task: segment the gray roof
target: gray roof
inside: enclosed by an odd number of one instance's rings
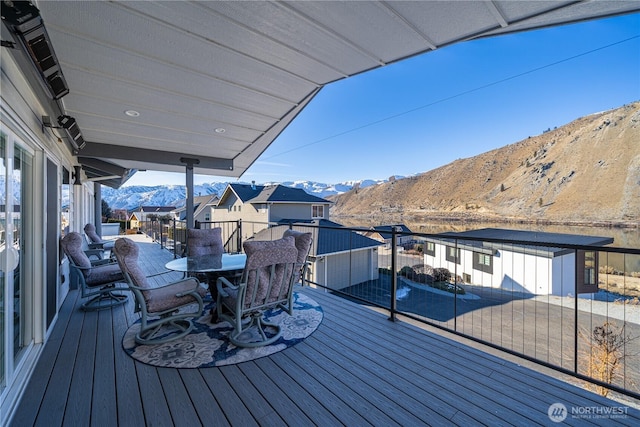
[[[485,228],[483,229],[473,230],[461,232],[450,232],[442,233],[439,235],[461,239],[467,237],[471,238],[486,239],[500,239],[530,243],[547,243],[559,247],[565,247],[569,245],[596,246],[601,246],[613,243],[614,239],[610,237],[556,233],[533,231],[517,230],[494,228]]]
[[[373,230],[377,231],[383,239],[390,239],[392,236],[392,231],[395,227],[397,231],[403,233],[403,235],[411,234],[412,232],[406,225],[402,224],[397,224],[395,225],[389,225],[373,226]]]
[[[302,189],[289,187],[278,184],[275,185],[263,186],[247,184],[228,184],[243,203],[272,203],[276,202],[285,203],[320,203],[327,204],[332,202],[325,199],[311,195]]]
[[[382,243],[364,236],[354,231],[345,228],[340,224],[327,220],[302,221],[292,220],[280,221],[290,223],[290,225],[278,225],[259,232],[253,237],[257,240],[269,240],[281,238],[285,230],[291,227],[295,230],[303,232],[311,232],[313,235],[313,242],[310,254],[312,256],[324,256],[336,253],[345,252],[351,250],[379,247]]]

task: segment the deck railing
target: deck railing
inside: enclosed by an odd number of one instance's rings
[[[640,296],[640,249],[603,246],[575,245],[498,239],[446,238],[439,234],[405,233],[395,229],[386,235],[372,232],[369,228],[325,227],[309,224],[268,224],[246,222],[231,223],[224,227],[224,238],[233,252],[240,250],[242,241],[249,237],[265,240],[278,239],[287,228],[313,232],[314,241],[306,283],[352,300],[387,310],[391,321],[400,315],[440,328],[557,370],[585,381],[585,385],[602,394],[612,391],[640,398]],[[216,226],[214,222],[200,226]]]

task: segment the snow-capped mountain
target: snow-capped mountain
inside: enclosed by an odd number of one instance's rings
[[[165,185],[161,186],[137,186],[123,187],[118,190],[103,186],[102,197],[112,209],[124,209],[131,210],[143,206],[172,206],[179,207],[183,205],[186,197],[186,190],[184,185]],[[273,182],[262,184],[264,185],[279,184],[295,188],[300,188],[310,194],[321,197],[345,193],[357,185],[361,188],[386,182],[388,180],[375,180],[367,179],[359,181],[351,181],[335,184],[329,184],[307,181],[283,182],[279,183]],[[193,186],[195,196],[213,194],[220,196],[228,184],[227,182],[213,182]],[[402,177],[394,177],[398,180]]]

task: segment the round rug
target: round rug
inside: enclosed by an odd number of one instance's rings
[[[297,292],[294,295],[294,308],[292,316],[280,309],[267,310],[264,316],[267,321],[277,323],[281,326],[282,334],[280,338],[270,345],[254,348],[238,348],[227,339],[233,327],[225,321],[211,325],[210,304],[205,309],[201,317],[193,320],[194,328],[189,334],[182,338],[168,343],[152,345],[140,345],[135,342],[135,335],[140,327],[140,320],[132,325],[126,332],[122,342],[124,350],[133,358],[143,363],[160,367],[187,368],[202,368],[227,365],[248,361],[270,355],[301,342],[318,328],[323,318],[323,311],[317,302],[305,295]]]

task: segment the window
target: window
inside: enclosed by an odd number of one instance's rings
[[[597,273],[598,267],[598,261],[597,252],[593,251],[577,251],[576,262],[578,263],[577,267],[578,277],[576,278],[577,286],[577,293],[593,293],[598,292],[598,277]]]
[[[446,260],[458,264],[460,264],[460,249],[451,246],[447,246],[446,255]]]
[[[204,217],[204,221],[207,222],[211,221],[210,216],[209,212],[208,214],[207,212]]]
[[[488,254],[477,252],[473,252],[473,269],[492,274],[493,272],[493,256]]]
[[[424,247],[424,254],[431,256],[435,256],[435,243],[433,242],[425,242]]]
[[[312,218],[324,218],[324,206],[322,205],[312,205]]]

